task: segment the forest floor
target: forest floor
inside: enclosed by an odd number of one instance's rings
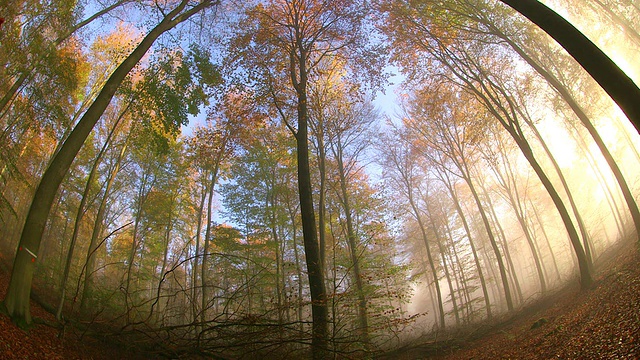
[[[436,359],[440,360],[463,359],[640,359],[640,265],[640,252],[636,243],[630,243],[603,257],[597,270],[593,287],[581,292],[577,284],[573,284],[501,321],[492,325],[484,324],[451,333],[444,337],[440,334],[438,342],[432,340],[414,341],[400,349],[381,355],[379,359]],[[0,359],[144,359],[150,357],[104,338],[88,335],[68,325],[63,337],[52,315],[32,301],[32,315],[39,320],[27,333],[16,327],[6,315],[0,314]],[[0,298],[4,298],[4,293],[8,286],[9,276],[5,269],[0,268]]]
[[[532,305],[518,311],[516,315],[491,325],[485,324],[457,331],[446,336],[440,335],[438,341],[416,341],[383,357],[389,359],[436,359],[440,360],[473,359],[640,359],[640,253],[638,244],[632,241],[606,253],[599,259],[593,286],[582,292],[577,281]]]

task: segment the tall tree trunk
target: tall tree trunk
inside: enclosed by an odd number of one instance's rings
[[[565,225],[578,262],[580,274],[580,282],[583,289],[590,287],[593,282],[588,261],[577,232],[573,224],[569,213],[556,190],[544,171],[540,166],[534,156],[528,144],[521,139],[517,141],[522,150],[524,155],[540,179],[543,185],[551,197]]]
[[[537,161],[529,144],[525,137],[518,121],[518,113],[512,110],[517,107],[507,92],[498,84],[467,54],[464,59],[470,62],[465,64],[446,62],[450,54],[435,53],[435,55],[444,59],[447,66],[463,84],[459,84],[477,96],[479,102],[495,117],[514,140],[550,195],[565,225],[578,262],[580,274],[580,282],[583,289],[590,287],[593,282],[588,262],[577,232],[567,209],[553,185],[546,174]],[[447,52],[440,42],[440,51]],[[504,100],[508,104],[503,104]]]
[[[14,262],[10,283],[3,304],[12,320],[21,326],[28,326],[32,322],[29,304],[32,282],[35,269],[35,263],[46,223],[54,198],[61,183],[68,172],[72,163],[89,134],[109,104],[117,89],[129,72],[141,59],[159,36],[189,18],[203,9],[212,5],[213,0],[207,0],[182,13],[189,0],[182,0],[177,7],[167,14],[160,23],[149,32],[136,48],[118,67],[109,78],[102,90],[71,132],[60,149],[54,156],[42,177],[36,189],[24,226]]]
[[[131,300],[131,280],[133,277],[133,265],[136,259],[141,239],[140,230],[140,224],[144,213],[146,201],[155,183],[155,177],[149,179],[155,171],[145,169],[143,173],[142,181],[139,188],[136,201],[135,217],[131,247],[129,254],[124,292],[125,305],[127,313],[127,323],[131,321],[130,315],[132,306],[136,306],[135,304],[129,305],[129,301]],[[136,276],[136,283],[139,284],[140,277]],[[140,271],[141,265],[138,269],[138,273]]]
[[[340,180],[341,200],[342,205],[345,215],[347,230],[347,239],[352,265],[354,281],[355,281],[358,300],[358,310],[359,330],[362,342],[367,346],[369,345],[368,314],[367,316],[367,300],[364,291],[363,279],[360,267],[360,260],[357,251],[357,247],[356,234],[353,223],[353,217],[347,185],[347,176],[344,161],[343,146],[339,136],[334,153],[335,153],[338,164],[338,171]]]
[[[585,253],[590,268],[593,264],[591,249],[591,240],[581,215],[579,212],[572,193],[560,167],[537,128],[533,122],[523,116],[526,120],[525,121],[529,126],[535,136],[543,148],[556,172],[564,190],[577,223],[581,236],[582,236]]]
[[[326,221],[325,217],[326,209],[326,154],[324,142],[324,132],[322,128],[323,123],[319,123],[317,131],[318,131],[317,139],[318,143],[318,155],[320,182],[318,212],[319,240],[320,259],[323,269],[325,268],[326,260]]]
[[[197,222],[195,238],[195,251],[193,264],[192,271],[192,316],[194,324],[198,321],[197,300],[198,296],[198,261],[200,250],[201,237],[202,225],[202,220],[206,197],[207,195],[207,186],[204,184],[202,184],[202,195],[201,195],[198,209]]]
[[[460,316],[458,306],[454,289],[447,263],[446,254],[434,217],[432,212],[428,210],[429,215],[429,219],[434,229],[435,241],[438,247],[439,252],[441,256],[442,262],[442,266],[448,286],[453,308],[454,315],[456,322],[456,326],[460,326]],[[440,320],[443,321],[444,317]]]
[[[208,195],[207,206],[207,220],[203,247],[203,251],[201,271],[201,282],[202,286],[201,293],[202,297],[201,302],[202,306],[200,314],[201,322],[203,327],[207,319],[206,314],[208,306],[207,291],[207,276],[209,269],[207,265],[207,261],[209,257],[209,247],[211,239],[213,205],[214,189],[217,181],[220,162],[223,152],[222,150],[215,162],[212,172],[207,197]]]
[[[316,223],[312,197],[313,191],[311,181],[311,174],[309,160],[308,126],[307,87],[307,71],[306,67],[307,59],[303,44],[296,44],[302,54],[291,54],[292,58],[298,57],[297,65],[299,81],[296,77],[295,65],[291,64],[292,79],[297,95],[297,131],[295,135],[296,140],[298,185],[303,233],[303,238],[312,306],[312,357],[319,360],[325,358],[327,348],[328,312],[326,290],[324,280],[324,272],[320,255]]]
[[[506,269],[501,252],[498,246],[492,229],[487,216],[483,205],[479,197],[476,189],[471,179],[468,175],[468,169],[466,169],[464,179],[469,187],[479,212],[493,251],[497,261],[504,294],[507,305],[508,311],[512,312],[514,308],[508,278],[506,273]]]
[[[268,191],[265,207],[269,210],[269,216],[271,235],[275,245],[276,274],[275,276],[276,294],[278,321],[281,325],[284,319],[284,313],[283,296],[285,285],[284,281],[281,282],[281,275],[284,279],[283,271],[281,250],[281,241],[278,233],[277,222],[276,205],[277,197],[275,189],[275,176],[272,171],[271,187]]]
[[[458,214],[461,220],[471,248],[474,261],[478,274],[484,299],[486,313],[488,319],[492,319],[491,305],[483,270],[480,262],[468,222],[461,206],[456,192],[446,173],[441,173],[443,176],[442,180],[449,193]]]
[[[593,153],[583,138],[574,127],[574,139],[580,144],[582,151],[598,181],[605,195],[606,200],[617,228],[619,236],[626,239],[626,229],[623,225],[623,217],[620,211],[617,200],[612,191],[611,187],[607,184],[607,180]]]
[[[470,295],[467,286],[467,281],[466,271],[457,251],[455,242],[453,232],[448,222],[444,221],[445,230],[451,245],[446,247],[450,255],[452,252],[457,266],[458,272],[453,265],[453,259],[452,262],[452,271],[456,281],[456,292],[461,293],[459,296],[461,301],[460,305],[465,307],[467,316],[465,321],[466,323],[470,322],[471,312],[472,314]],[[464,303],[462,298],[464,295]]]
[[[533,237],[525,219],[525,212],[522,206],[522,201],[520,197],[515,176],[507,154],[501,149],[501,153],[504,164],[505,173],[501,172],[496,164],[489,164],[497,179],[499,184],[504,190],[507,201],[513,210],[517,220],[525,236],[534,261],[542,293],[545,294],[547,287],[544,272],[544,268],[535,246]]]
[[[501,224],[490,196],[483,181],[480,186],[483,195],[488,206],[489,215],[495,227],[497,228],[502,247],[504,250],[504,256],[508,264],[512,281],[516,289],[516,294],[519,298],[523,302],[523,295],[518,277],[518,273],[515,268],[513,260],[510,253],[508,241],[503,228]]]
[[[412,189],[407,189],[408,193],[408,198],[414,217],[418,223],[422,239],[427,255],[428,264],[434,279],[434,285],[436,292],[436,301],[438,312],[438,324],[439,328],[444,329],[445,327],[445,317],[442,294],[439,282],[438,273],[436,269],[434,260],[432,255],[426,230],[422,217],[413,197]]]
[[[511,39],[494,26],[492,26],[492,32],[504,40],[537,72],[552,86],[572,110],[589,133],[595,142],[614,175],[617,182],[622,192],[632,217],[637,232],[640,234],[640,210],[620,168],[607,147],[599,133],[582,108],[564,85],[553,75],[542,66]],[[584,231],[581,227],[581,229],[584,239]]]

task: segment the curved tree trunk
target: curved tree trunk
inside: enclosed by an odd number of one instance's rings
[[[491,33],[503,40],[524,60],[553,87],[556,91],[569,106],[589,133],[595,142],[613,173],[622,192],[632,217],[637,232],[640,234],[640,210],[626,181],[619,166],[616,162],[602,138],[585,112],[568,90],[557,77],[552,74],[501,30],[485,19],[479,19],[485,25],[490,28]],[[586,234],[580,218],[578,223],[584,239]],[[574,203],[572,205],[575,214],[577,214]]]
[[[599,48],[569,22],[538,0],[499,0],[514,9],[537,25],[561,45],[600,85],[618,105],[623,111],[640,134],[640,90],[633,80],[628,76]]]

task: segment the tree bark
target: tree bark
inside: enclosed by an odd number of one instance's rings
[[[312,350],[314,359],[323,359],[326,350],[327,324],[328,313],[326,291],[324,280],[324,273],[320,256],[314,210],[313,205],[308,141],[306,91],[298,91],[298,129],[296,135],[298,171],[298,183],[303,232],[303,240],[311,294],[313,323],[312,328]]]

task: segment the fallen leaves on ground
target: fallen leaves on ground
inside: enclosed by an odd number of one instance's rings
[[[594,286],[590,290],[580,291],[578,284],[571,286],[543,301],[541,305],[523,311],[506,324],[494,328],[488,333],[463,344],[461,348],[449,349],[446,354],[437,358],[446,360],[463,359],[640,359],[640,265],[640,256],[638,245],[634,243],[625,246],[614,256],[599,267]]]

